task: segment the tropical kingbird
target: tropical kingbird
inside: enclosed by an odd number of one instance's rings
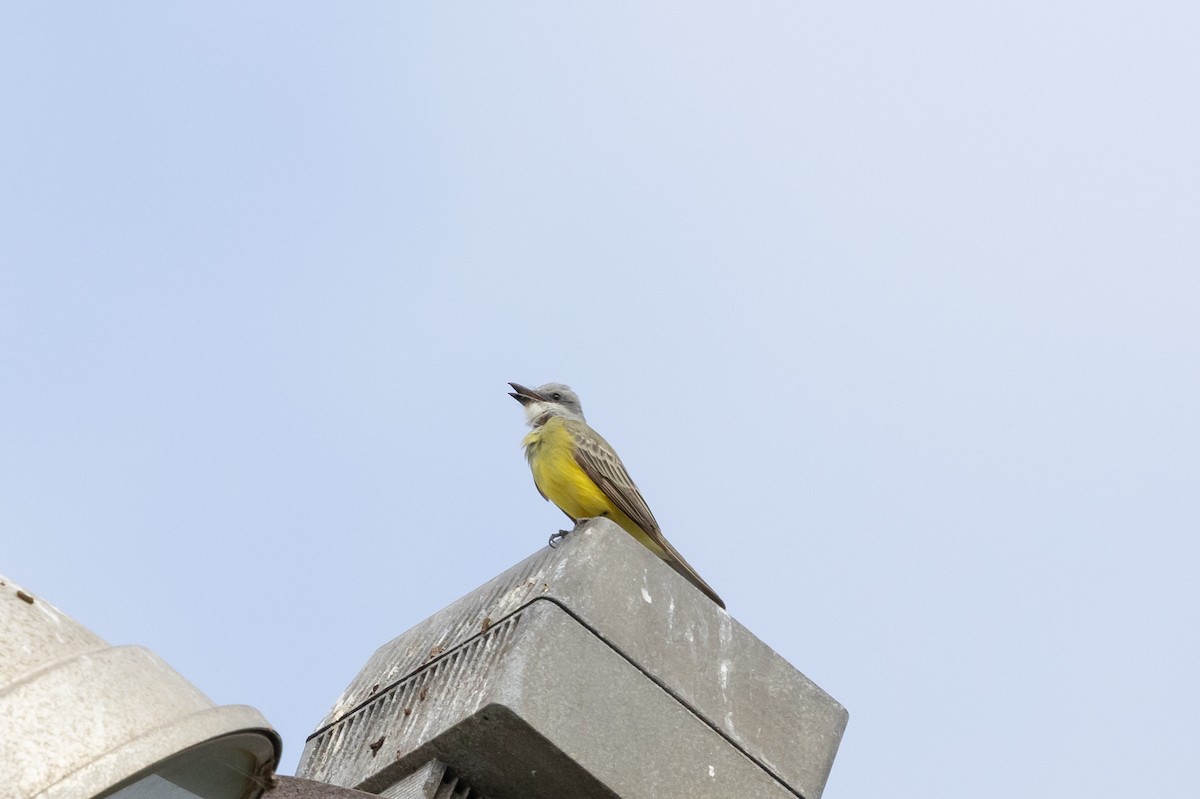
[[[577,524],[584,519],[604,516],[615,522],[724,609],[724,602],[668,542],[638,489],[612,447],[586,423],[578,396],[567,385],[550,382],[534,390],[511,382],[514,391],[509,394],[524,406],[527,423],[533,428],[523,442],[536,487],[544,498],[552,502]]]

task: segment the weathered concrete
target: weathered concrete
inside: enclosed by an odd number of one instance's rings
[[[387,799],[490,799],[475,790],[440,761],[431,760],[414,772],[397,782],[392,784],[379,795]]]
[[[298,775],[380,793],[434,758],[446,762],[474,788],[496,799],[515,797],[690,797],[820,797],[848,717],[841,706],[678,575],[608,520],[595,520],[569,536],[558,549],[544,549],[377,650],[306,744]]]
[[[377,799],[377,795],[329,785],[324,783],[287,776],[278,776],[276,787],[267,795],[268,799]],[[432,799],[432,796],[422,796],[418,793],[414,799]]]

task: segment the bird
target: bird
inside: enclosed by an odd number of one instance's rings
[[[527,423],[533,429],[524,437],[523,444],[538,492],[558,507],[578,526],[582,520],[604,516],[617,524],[721,607],[725,608],[724,602],[666,539],[642,495],[612,446],[586,422],[578,395],[566,384],[551,382],[534,389],[510,382],[513,391],[508,393],[523,406]],[[552,544],[568,530],[551,538]]]

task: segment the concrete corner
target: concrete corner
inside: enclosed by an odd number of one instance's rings
[[[799,797],[819,799],[847,721],[846,709],[611,522],[599,518],[578,529],[557,548],[542,550],[378,649],[307,742],[297,776],[383,794],[433,760],[441,761],[470,786],[491,799],[526,797],[689,797]]]

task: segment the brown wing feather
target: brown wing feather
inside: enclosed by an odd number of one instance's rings
[[[720,598],[664,537],[658,524],[643,497],[614,450],[602,437],[583,422],[568,420],[565,425],[575,441],[574,453],[577,463],[622,513],[634,521],[665,554],[664,560],[721,607],[726,607]]]
[[[570,422],[567,427],[575,442],[574,452],[576,460],[586,473],[620,510],[640,527],[657,543],[661,536],[660,528],[643,497],[613,449],[605,440],[589,428],[582,429],[582,423]]]

